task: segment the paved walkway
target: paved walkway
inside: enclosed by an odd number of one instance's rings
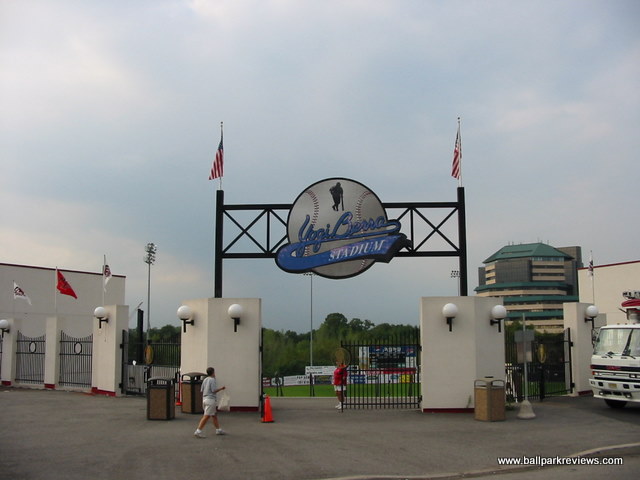
[[[496,463],[499,456],[528,457],[564,457],[584,451],[619,445],[626,447],[603,453],[624,457],[626,466],[620,467],[581,466],[554,468],[554,478],[578,478],[596,473],[611,478],[635,478],[640,460],[640,406],[613,411],[596,399],[563,397],[533,403],[536,419],[518,420],[515,411],[509,411],[505,422],[479,422],[470,414],[424,414],[417,411],[397,410],[335,410],[333,398],[272,398],[274,423],[261,423],[257,413],[224,413],[219,416],[227,436],[215,436],[210,425],[207,439],[196,439],[192,435],[200,415],[182,414],[178,407],[175,420],[150,422],[146,418],[146,399],[130,397],[113,398],[68,392],[2,388],[0,393],[0,478],[16,480],[131,479],[243,479],[274,479],[295,480],[341,478],[463,478],[461,474],[494,478],[490,472],[505,470]],[[520,468],[500,479],[524,478],[543,479],[538,470]]]

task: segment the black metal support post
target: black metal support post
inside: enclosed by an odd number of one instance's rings
[[[457,187],[458,208],[459,252],[459,265],[460,275],[459,279],[460,285],[460,296],[468,296],[467,261],[467,252],[466,229],[465,198],[464,187]]]
[[[143,366],[144,362],[144,345],[143,340],[144,316],[144,311],[138,308],[137,315],[137,342],[135,358],[136,362]]]
[[[223,246],[223,225],[224,203],[224,190],[217,190],[216,199],[215,230],[215,261],[214,270],[214,298],[222,298],[223,260],[222,256]]]

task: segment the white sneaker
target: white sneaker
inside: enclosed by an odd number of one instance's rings
[[[340,403],[334,408],[338,409],[342,409],[342,404]]]
[[[226,433],[225,431],[221,429],[217,429],[216,431],[216,435],[225,435]]]
[[[197,429],[194,433],[194,436],[198,438],[206,438],[206,436],[202,431],[198,430]]]

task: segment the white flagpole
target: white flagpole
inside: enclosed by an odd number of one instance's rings
[[[458,117],[458,134],[459,162],[459,171],[458,186],[462,188],[462,152],[461,131],[461,119],[462,118]]]
[[[219,177],[219,190],[222,190],[222,180],[224,169],[224,153],[223,134],[223,123],[221,120],[220,124],[221,132],[221,142],[223,147],[222,160],[222,171],[220,176]]]
[[[58,270],[56,265],[54,275],[54,309],[55,315],[57,318],[57,279],[58,275],[57,274]]]
[[[592,291],[592,301],[594,305],[595,303],[595,273],[593,263],[593,258],[592,251],[590,251],[590,255],[589,272],[591,277]]]
[[[103,259],[102,278],[102,305],[103,307],[105,304],[105,294],[106,290],[105,277],[106,256],[107,255],[103,255]]]

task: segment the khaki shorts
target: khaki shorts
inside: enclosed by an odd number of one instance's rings
[[[217,403],[215,399],[208,398],[204,398],[203,403],[204,415],[211,416],[215,416],[216,414],[216,407]]]

